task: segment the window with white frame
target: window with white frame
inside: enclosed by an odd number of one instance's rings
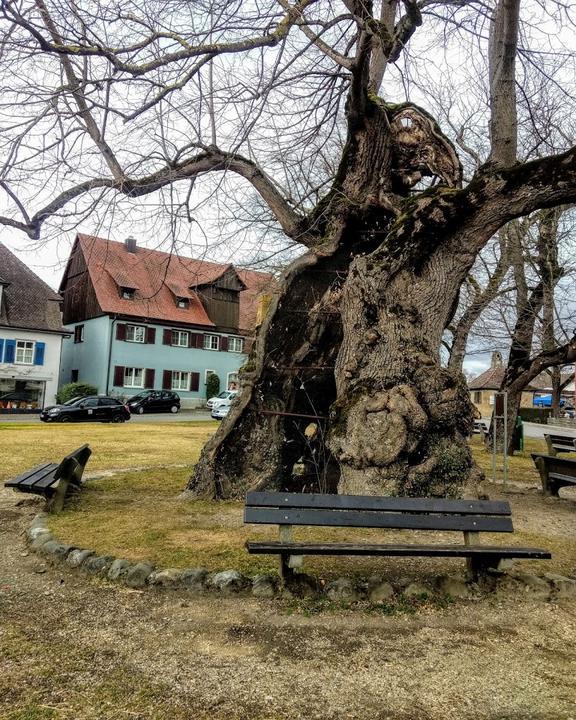
[[[182,390],[187,391],[190,387],[190,373],[181,371],[172,371],[171,378],[171,390]]]
[[[228,351],[240,353],[243,352],[244,344],[244,338],[240,337],[234,337],[228,336]]]
[[[130,342],[143,343],[145,342],[145,326],[126,325],[126,341]]]
[[[206,384],[208,380],[208,376],[211,374],[217,375],[216,371],[215,371],[211,369],[206,369],[205,372],[205,381],[204,379],[205,384]]]
[[[237,391],[239,387],[239,381],[237,372],[227,373],[227,390]]]
[[[219,336],[213,335],[205,334],[203,344],[204,349],[215,350],[219,350]]]
[[[171,344],[174,346],[185,347],[189,347],[189,333],[185,331],[173,330],[172,333]]]
[[[34,356],[34,347],[35,343],[32,341],[28,341],[16,340],[15,364],[33,364]]]
[[[124,367],[124,378],[123,387],[142,388],[144,385],[144,368],[136,368]]]

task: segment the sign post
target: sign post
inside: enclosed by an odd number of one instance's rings
[[[493,480],[496,484],[497,478],[497,470],[496,455],[498,451],[498,443],[500,435],[500,427],[502,427],[502,443],[503,465],[503,491],[506,492],[508,479],[508,445],[507,447],[508,422],[507,413],[508,395],[507,391],[495,393],[495,400],[493,422],[493,429],[492,448],[493,456],[492,460]]]

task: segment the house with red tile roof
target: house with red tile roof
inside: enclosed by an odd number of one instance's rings
[[[62,339],[67,332],[62,325],[60,309],[61,297],[56,293],[6,247],[0,243],[0,413],[37,411],[46,405],[53,404],[58,387]]]
[[[470,398],[482,417],[491,416],[494,408],[494,397],[499,390],[504,379],[505,371],[501,353],[496,351],[492,353],[491,362],[491,367],[476,377],[469,381],[468,386]],[[522,391],[520,408],[532,408],[537,406],[537,399],[544,395],[548,395],[552,393],[551,377],[547,370],[534,378],[531,383]],[[561,390],[567,387],[573,377],[573,372],[561,374]]]
[[[260,299],[274,291],[276,282],[271,274],[236,268],[232,265],[209,262],[142,247],[132,237],[120,242],[78,233],[59,290],[63,300],[63,321],[72,336],[64,344],[60,378],[61,384],[78,381],[94,384],[101,393],[129,397],[146,389],[177,391],[185,408],[204,404],[206,380],[209,373],[218,375],[222,390],[238,383],[238,370],[245,361],[251,344]]]

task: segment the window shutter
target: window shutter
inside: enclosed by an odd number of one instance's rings
[[[171,389],[172,381],[172,372],[166,369],[163,373],[163,382],[162,386],[164,390],[169,390]]]
[[[116,327],[116,339],[121,341],[125,341],[126,337],[126,325],[124,324],[117,324]]]
[[[192,333],[188,333],[188,347],[191,348],[195,348],[196,346],[196,339],[194,334]]]
[[[41,342],[36,342],[35,344],[34,361],[34,365],[43,365],[44,363],[45,347],[45,343]]]
[[[168,329],[164,329],[163,334],[163,344],[166,345],[171,345],[172,343],[172,331]]]
[[[147,389],[154,389],[155,370],[149,368],[145,370],[145,378],[144,387]]]
[[[0,364],[3,360],[4,341],[5,340],[1,339],[0,339]]]
[[[193,347],[201,349],[203,346],[203,334],[195,333],[191,333],[191,347]]]
[[[5,344],[4,361],[6,363],[13,363],[15,358],[15,354],[16,340],[6,340]]]
[[[226,336],[220,336],[219,343],[219,350],[222,351],[227,351],[228,349],[228,337]]]
[[[151,327],[147,327],[146,330],[146,335],[145,342],[148,344],[155,344],[156,329]]]
[[[114,371],[114,378],[113,385],[119,387],[123,387],[124,383],[124,366],[115,366]]]
[[[192,391],[198,391],[199,389],[200,373],[196,372],[192,372],[191,374],[190,389]]]

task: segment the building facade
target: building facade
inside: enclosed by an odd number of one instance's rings
[[[177,391],[185,408],[204,404],[206,397],[206,382],[209,372],[218,375],[221,389],[237,387],[239,369],[246,360],[252,339],[259,297],[270,291],[274,279],[268,274],[236,269],[231,265],[204,262],[138,247],[132,238],[120,243],[85,235],[78,235],[60,287],[63,303],[63,320],[71,335],[64,344],[60,378],[61,384],[79,381],[94,384],[100,393],[127,398],[146,389],[165,389]]]
[[[37,411],[48,405],[55,403],[59,380],[59,371],[63,338],[67,332],[62,325],[60,308],[61,298],[3,245],[0,243],[0,412],[21,411]]]

